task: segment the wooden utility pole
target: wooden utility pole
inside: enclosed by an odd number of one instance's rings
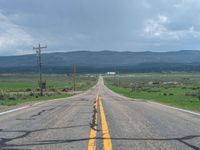
[[[119,70],[117,74],[118,74],[118,88],[120,84],[119,72]]]
[[[73,64],[73,90],[76,91],[76,64]]]
[[[40,92],[40,96],[43,96],[43,92],[42,81],[42,62],[41,58],[42,60],[41,55],[41,50],[45,48],[47,48],[47,46],[45,46],[41,47],[39,43],[39,46],[37,47],[33,47],[34,50],[36,50],[37,58],[38,67],[39,75],[39,82]]]
[[[117,67],[115,66],[114,70],[116,71],[114,71],[115,73],[114,75],[115,85],[118,85],[117,72]]]

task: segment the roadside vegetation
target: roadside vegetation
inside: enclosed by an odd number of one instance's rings
[[[77,94],[83,91],[87,90],[91,87],[96,84],[97,80],[97,76],[85,75],[77,76],[76,79],[76,90],[74,93],[73,88],[73,79],[71,76],[61,75],[44,75],[42,79],[46,81],[46,88],[44,91],[44,96],[39,96],[38,77],[36,74],[31,75],[25,74],[0,74],[0,105],[3,105],[8,106],[20,104],[26,102],[37,101],[42,100],[46,100],[71,96],[75,94]]]
[[[182,73],[158,73],[140,74],[136,74],[122,75],[118,77],[105,77],[105,84],[112,90],[116,92],[125,96],[138,99],[149,100],[181,108],[200,112],[200,73],[186,73],[180,72]]]

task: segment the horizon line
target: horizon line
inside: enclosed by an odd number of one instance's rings
[[[192,50],[182,49],[184,50],[179,50],[163,51],[153,51],[149,50],[143,51],[134,51],[126,50],[128,51],[118,50],[74,50],[66,51],[66,50],[50,51],[48,53],[48,51],[41,54],[49,54],[64,53],[69,53],[84,52],[91,52],[95,53],[102,52],[109,52],[124,53],[143,53],[147,52],[154,53],[164,53],[175,52],[190,51],[199,51],[200,53],[200,49],[196,49]],[[37,53],[29,53],[27,54],[23,54],[7,55],[0,55],[0,57],[6,57],[23,56],[34,55]]]

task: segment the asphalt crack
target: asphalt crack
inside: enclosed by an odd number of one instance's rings
[[[96,107],[96,103],[98,102],[94,101],[93,109],[92,122],[91,121],[90,126],[92,129],[97,131],[97,129],[95,127],[99,124],[96,124],[96,120],[97,120],[96,116],[98,115],[96,115],[98,112]]]
[[[34,118],[42,115],[43,113],[54,110],[56,108],[54,107],[55,108],[46,109],[42,110],[36,114],[33,115],[29,118]]]

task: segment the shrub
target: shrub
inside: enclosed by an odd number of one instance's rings
[[[86,82],[86,85],[90,85],[91,83],[90,79],[89,81],[88,79]]]
[[[34,96],[34,93],[32,92],[28,95],[30,96]]]
[[[197,94],[193,92],[192,92],[185,93],[185,96],[193,96],[193,97],[197,96]]]
[[[20,97],[23,99],[27,99],[27,97],[25,96]]]
[[[26,90],[24,91],[28,92],[32,91],[31,88],[26,88]]]
[[[200,101],[200,90],[198,91],[197,91],[196,95],[199,101]]]
[[[12,96],[7,99],[11,100],[16,100],[16,97]]]
[[[63,92],[67,92],[73,90],[70,88],[66,88],[62,89]]]
[[[157,88],[151,88],[146,91],[148,92],[161,92],[161,90]]]
[[[200,87],[193,87],[192,90],[196,90],[200,89]]]
[[[6,94],[2,91],[0,91],[0,100],[4,100],[6,96]]]
[[[52,93],[48,93],[46,94],[48,97],[54,95]]]
[[[4,100],[5,98],[5,96],[1,94],[0,95],[0,100]]]
[[[48,89],[50,90],[48,91],[56,92],[57,90],[58,89],[52,87]]]

